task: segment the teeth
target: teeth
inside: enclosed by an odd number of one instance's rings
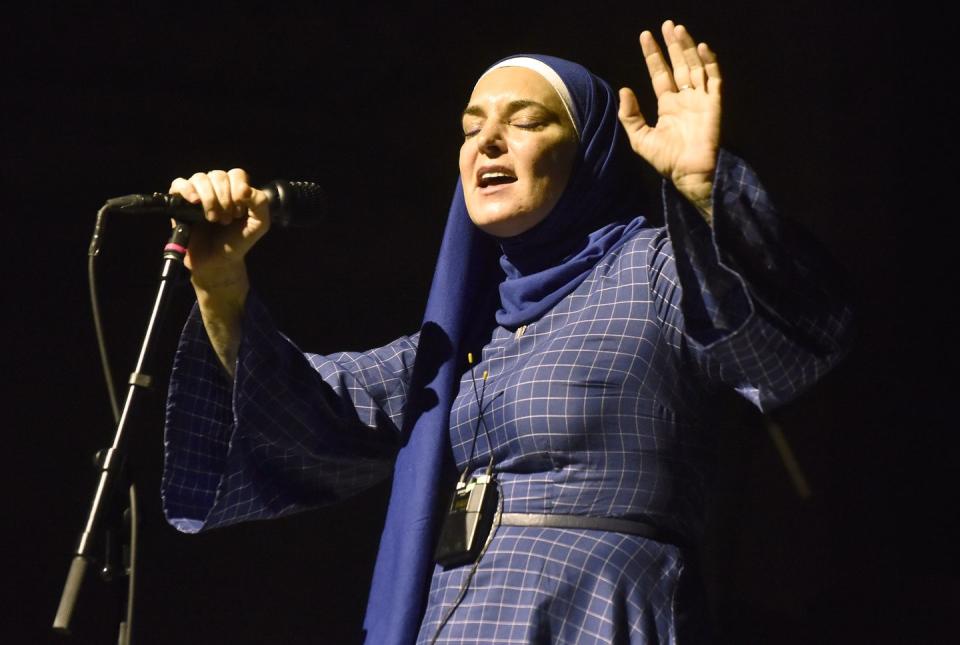
[[[500,177],[507,178],[512,178],[512,176],[506,173],[500,172],[486,172],[481,175],[481,178],[485,180],[489,179],[502,178]]]

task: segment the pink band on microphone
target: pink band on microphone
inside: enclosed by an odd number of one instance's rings
[[[187,248],[175,243],[170,242],[164,247],[164,251],[174,251],[180,254],[186,255],[187,251]]]

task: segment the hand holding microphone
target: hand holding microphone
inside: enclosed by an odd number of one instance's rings
[[[190,223],[206,222],[210,225],[196,227],[192,236],[186,264],[193,274],[195,286],[211,282],[204,277],[212,271],[219,273],[241,265],[247,252],[274,224],[284,227],[302,227],[318,223],[326,207],[325,195],[318,185],[308,182],[273,181],[261,189],[252,187],[244,170],[236,168],[226,172],[219,170],[194,174],[188,179],[178,178],[173,181],[168,195],[131,195],[108,200],[106,207],[109,211],[136,214],[160,213]]]
[[[317,223],[326,207],[323,191],[314,183],[274,181],[260,189],[252,187],[245,170],[234,168],[227,172],[220,170],[194,174],[188,179],[178,178],[173,181],[168,194],[135,194],[109,199],[100,212],[137,215],[161,214],[193,225],[184,262],[189,270],[203,320],[213,347],[228,373],[232,374],[241,333],[240,322],[249,286],[244,257],[274,223],[282,227],[299,227]],[[96,255],[98,236],[96,232],[91,245],[91,255]]]
[[[203,320],[213,347],[225,368],[232,375],[242,332],[240,322],[249,286],[244,258],[254,244],[266,234],[271,225],[270,201],[266,192],[252,187],[244,170],[236,168],[227,172],[216,170],[206,173],[195,173],[189,179],[177,178],[172,182],[169,193],[182,196],[189,203],[202,205],[204,220],[210,224],[194,226],[184,263],[191,272],[191,281],[194,287]]]
[[[194,285],[199,288],[212,289],[227,285],[236,279],[238,272],[246,273],[242,268],[245,256],[253,246],[269,230],[271,222],[269,200],[266,193],[251,186],[244,170],[236,168],[227,172],[216,170],[206,173],[195,173],[189,179],[177,178],[172,182],[169,193],[183,197],[188,203],[202,205],[204,220],[217,226],[197,226],[192,233],[185,264],[191,272]]]

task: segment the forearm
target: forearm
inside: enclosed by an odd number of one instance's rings
[[[227,270],[219,272],[214,279],[205,279],[194,276],[192,280],[204,326],[213,349],[222,365],[231,379],[235,376],[235,368],[242,335],[242,316],[249,290],[249,283],[244,263]]]
[[[164,509],[169,521],[180,530],[190,532],[238,522],[277,516],[342,500],[386,479],[392,470],[418,337],[405,337],[368,352],[341,353],[324,356],[305,354],[278,330],[252,288],[243,307],[243,333],[234,380],[228,382],[204,326],[198,305],[191,314],[182,332],[171,375],[167,412],[163,490]]]
[[[681,284],[679,306],[674,310],[683,319],[667,321],[671,328],[682,329],[694,352],[712,378],[732,385],[765,410],[787,401],[814,382],[846,353],[851,339],[851,313],[842,288],[841,272],[817,243],[778,214],[755,174],[742,160],[722,152],[713,197],[713,225],[704,227],[702,211],[695,214],[688,201],[675,191],[665,190],[666,216],[674,263],[675,278],[661,282]]]

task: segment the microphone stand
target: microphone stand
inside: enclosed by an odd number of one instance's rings
[[[171,286],[182,270],[190,233],[190,224],[178,221],[171,237],[164,249],[160,283],[136,365],[129,378],[127,395],[116,428],[112,446],[99,452],[96,460],[100,475],[88,515],[69,569],[52,629],[59,633],[68,634],[78,594],[89,564],[97,560],[92,552],[95,539],[102,534],[107,553],[103,563],[102,576],[106,581],[116,581],[121,603],[122,615],[126,616],[131,594],[123,580],[131,574],[125,562],[121,564],[119,576],[115,575],[118,553],[122,562],[125,552],[132,562],[134,557],[129,548],[129,543],[117,545],[117,540],[129,539],[131,531],[124,528],[124,516],[129,517],[130,509],[116,506],[123,502],[118,493],[126,479],[125,464],[127,449],[127,426],[139,391],[150,386],[153,379],[143,371],[160,321],[165,313]],[[130,625],[122,618],[119,629],[118,645],[130,645]]]

